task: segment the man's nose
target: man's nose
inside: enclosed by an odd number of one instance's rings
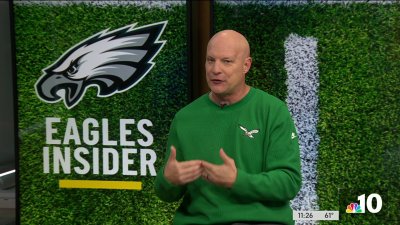
[[[211,71],[212,73],[216,75],[221,73],[221,66],[219,61],[215,61],[212,66]]]

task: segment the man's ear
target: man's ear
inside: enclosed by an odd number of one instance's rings
[[[252,58],[251,57],[247,57],[245,60],[243,67],[244,65],[244,74],[247,74],[251,67],[252,62]]]

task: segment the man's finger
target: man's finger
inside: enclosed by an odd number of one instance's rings
[[[183,177],[182,175],[182,180],[186,183],[191,182],[197,179],[201,176],[202,176],[202,172],[198,171],[197,172],[184,175]]]
[[[202,169],[198,167],[198,168],[193,167],[193,168],[188,169],[180,170],[179,175],[179,183],[181,184],[185,184],[193,181],[200,177],[202,174]]]
[[[224,163],[225,164],[226,164],[230,165],[232,161],[232,159],[226,154],[222,148],[220,150],[220,156]]]
[[[222,166],[217,165],[207,162],[203,161],[202,164],[202,166],[204,170],[205,174],[209,175],[208,176],[209,179],[210,175],[212,175],[216,173],[219,173],[221,171],[220,168]]]
[[[180,174],[184,175],[187,174],[202,173],[203,169],[200,165],[199,163],[199,165],[195,165],[188,167],[182,168],[184,167],[180,167]]]
[[[171,146],[170,155],[168,161],[172,161],[175,160],[176,162],[176,150],[174,146],[172,144]]]
[[[217,165],[204,161],[202,161],[201,164],[203,168],[209,171],[210,171],[216,168],[217,166]]]
[[[200,167],[202,162],[199,160],[189,160],[191,161],[186,161],[180,162],[180,167],[183,168],[198,167]]]
[[[209,177],[210,175],[208,173],[204,172],[201,174],[201,176],[204,180],[209,181]]]

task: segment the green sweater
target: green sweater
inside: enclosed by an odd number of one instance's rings
[[[210,100],[208,95],[204,95],[182,109],[176,114],[171,126],[169,136],[165,161],[169,158],[171,144],[177,148],[177,161],[184,161],[198,159],[217,164],[223,164],[218,152],[222,147],[226,154],[234,159],[237,169],[237,178],[232,188],[229,189],[217,186],[200,178],[191,183],[181,186],[176,186],[165,180],[163,167],[158,173],[155,186],[156,193],[162,200],[170,202],[179,200],[183,196],[183,200],[174,217],[174,224],[229,224],[233,222],[277,222],[285,224],[293,224],[292,211],[288,202],[295,197],[299,190],[301,185],[300,160],[297,136],[291,116],[285,104],[276,98],[258,89],[251,88],[249,92],[243,99],[236,103],[222,108]],[[259,133],[246,134],[244,128],[249,132],[258,129]]]

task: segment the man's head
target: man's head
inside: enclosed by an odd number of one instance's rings
[[[220,97],[225,98],[240,96],[246,91],[245,76],[249,70],[251,65],[250,50],[249,45],[245,37],[241,34],[232,30],[225,30],[219,32],[212,37],[209,42],[207,48],[206,61],[205,65],[207,82],[213,94]]]

